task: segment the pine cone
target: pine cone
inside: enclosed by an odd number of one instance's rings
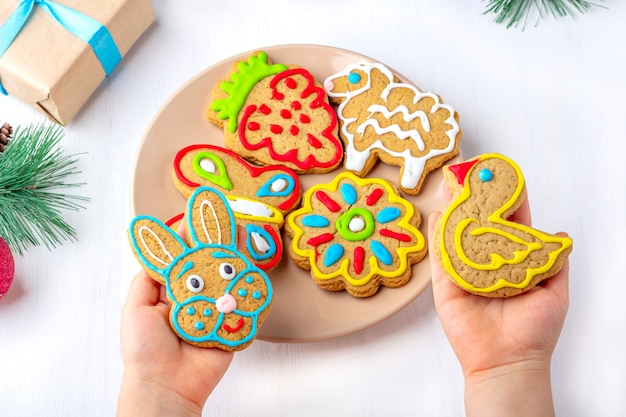
[[[0,128],[0,153],[5,151],[6,147],[8,144],[9,140],[12,136],[13,132],[13,130],[12,126],[7,123],[4,123]]]

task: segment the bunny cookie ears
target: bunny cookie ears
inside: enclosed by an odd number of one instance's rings
[[[147,216],[138,216],[132,220],[129,231],[130,244],[137,258],[151,278],[165,286],[167,297],[171,301],[170,324],[179,337],[189,343],[203,347],[215,347],[229,351],[242,350],[252,342],[270,310],[273,296],[271,284],[266,274],[247,259],[237,248],[237,229],[232,211],[225,197],[217,191],[208,187],[199,187],[189,199],[186,215],[188,245],[172,230],[155,218]]]

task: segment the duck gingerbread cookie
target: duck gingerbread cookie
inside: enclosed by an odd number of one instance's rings
[[[482,155],[462,163],[444,167],[443,171],[446,182],[453,195],[452,201],[436,222],[433,234],[433,241],[437,259],[447,277],[460,287],[469,292],[486,297],[509,297],[528,291],[543,280],[553,276],[561,269],[572,248],[572,239],[545,232],[507,220],[520,206],[526,197],[525,180],[517,164],[506,156],[491,153]]]

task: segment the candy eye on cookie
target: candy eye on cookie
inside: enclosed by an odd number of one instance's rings
[[[194,293],[198,293],[202,291],[204,288],[204,280],[198,275],[192,274],[187,277],[186,282],[186,286],[188,290]]]

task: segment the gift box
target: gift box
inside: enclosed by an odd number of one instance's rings
[[[51,119],[63,125],[68,124],[100,84],[114,69],[129,49],[154,20],[151,0],[117,0],[95,1],[73,0],[1,0],[0,5],[0,92],[17,97],[43,112]]]

